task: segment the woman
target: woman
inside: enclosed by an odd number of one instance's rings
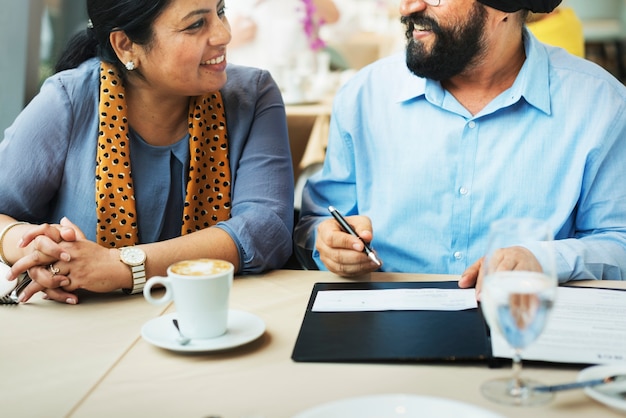
[[[225,49],[231,38],[223,0],[87,0],[90,28],[73,40],[57,66],[58,73],[48,79],[39,93],[5,133],[0,149],[0,256],[12,269],[10,280],[27,270],[32,280],[19,298],[26,302],[35,292],[44,291],[48,299],[77,304],[76,288],[102,293],[123,289],[128,293],[140,293],[146,277],[165,274],[168,266],[178,260],[205,257],[231,261],[239,273],[256,273],[282,266],[291,252],[291,234],[293,219],[293,177],[284,109],[278,87],[266,71],[227,65]]]

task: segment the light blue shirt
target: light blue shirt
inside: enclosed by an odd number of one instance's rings
[[[41,90],[6,131],[0,146],[0,212],[30,223],[58,223],[63,215],[79,226],[89,239],[95,240],[96,230],[95,168],[98,132],[99,60],[93,58],[77,68],[56,74],[45,82]],[[226,112],[232,197],[231,219],[218,223],[216,227],[224,229],[238,246],[241,263],[240,272],[257,273],[282,266],[292,252],[293,200],[293,174],[284,107],[280,91],[267,71],[231,65],[227,68],[228,81],[221,91]],[[180,235],[189,153],[188,136],[167,147],[150,146],[131,129],[130,152],[138,221],[140,243],[154,242]]]
[[[543,44],[525,31],[526,60],[512,87],[503,92],[473,117],[439,82],[415,77],[406,69],[404,54],[384,59],[364,69],[345,85],[335,99],[326,158],[322,172],[311,178],[304,190],[301,218],[294,235],[298,246],[314,250],[317,223],[329,217],[327,206],[332,204],[345,215],[364,214],[372,219],[374,236],[372,245],[384,262],[383,271],[459,274],[484,254],[488,227],[494,220],[510,217],[532,217],[548,221],[557,240],[557,264],[560,281],[589,278],[622,280],[626,278],[626,100],[626,88],[599,66]],[[316,250],[313,258],[323,268]]]

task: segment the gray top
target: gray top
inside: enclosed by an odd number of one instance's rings
[[[98,124],[99,80],[99,59],[90,59],[77,68],[53,75],[44,84],[40,92],[27,106],[7,130],[0,146],[0,212],[20,220],[36,223],[57,223],[64,215],[77,225],[91,240],[95,240],[96,228],[95,171]],[[217,225],[231,236],[239,248],[242,273],[255,273],[282,266],[290,254],[293,217],[293,176],[285,113],[280,91],[267,71],[231,65],[227,69],[228,81],[221,91],[226,111],[232,184],[232,218]],[[154,242],[180,235],[189,154],[187,136],[168,147],[152,147],[131,129],[130,153],[135,191],[140,243]]]

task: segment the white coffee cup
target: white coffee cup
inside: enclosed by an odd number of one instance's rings
[[[163,304],[173,300],[175,305],[178,322],[182,334],[193,339],[205,339],[217,337],[226,332],[228,316],[229,296],[234,274],[234,266],[227,261],[211,259],[196,259],[182,261],[172,264],[167,271],[168,277],[157,276],[150,278],[146,284],[143,291],[145,299],[152,304]],[[151,289],[156,285],[162,285],[167,290],[161,298],[154,298],[151,293]]]

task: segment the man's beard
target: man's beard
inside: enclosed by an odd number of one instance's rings
[[[406,34],[408,41],[406,52],[406,60],[408,69],[418,76],[440,81],[448,79],[463,72],[470,64],[475,64],[483,50],[483,34],[486,21],[486,10],[482,4],[476,3],[469,16],[460,26],[453,28],[441,28],[436,21],[419,13],[402,17],[401,22],[406,25]],[[432,31],[436,38],[431,51],[427,51],[423,43],[414,40],[412,34],[414,26],[422,26]]]

